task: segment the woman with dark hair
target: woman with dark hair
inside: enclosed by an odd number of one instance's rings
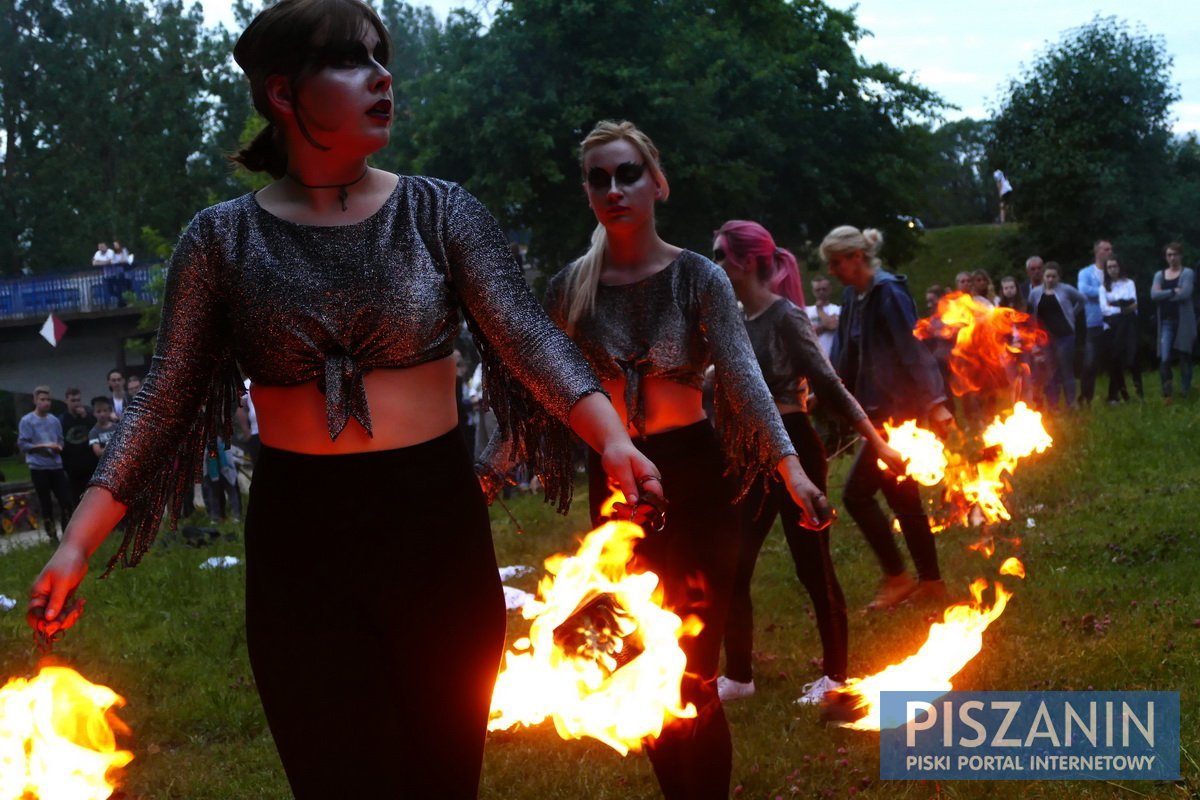
[[[758,364],[804,470],[822,492],[826,490],[827,468],[825,452],[807,413],[810,385],[822,404],[857,430],[894,471],[903,473],[903,462],[898,453],[887,445],[834,371],[818,341],[805,311],[796,259],[788,250],[777,247],[771,234],[756,222],[736,220],[725,223],[715,234],[713,259],[724,269],[743,308],[745,324]],[[725,637],[726,673],[717,680],[722,702],[750,696],[755,692],[752,669],[753,619],[751,585],[758,554],[777,517],[782,515],[784,536],[793,558],[796,574],[812,600],[824,656],[824,676],[806,686],[799,704],[818,704],[828,692],[843,685],[847,676],[848,620],[844,597],[831,560],[828,530],[812,531],[801,528],[801,511],[781,487],[751,482],[751,490],[742,507],[742,539]]]
[[[638,564],[661,576],[665,605],[683,616],[696,615],[704,627],[681,642],[688,660],[681,698],[697,706],[697,718],[672,721],[649,747],[650,758],[666,798],[728,798],[731,773],[732,743],[715,684],[738,547],[738,514],[732,502],[753,483],[781,476],[807,527],[820,530],[832,516],[824,495],[805,474],[757,366],[727,277],[716,263],[661,240],[655,226],[655,204],[668,198],[669,186],[653,142],[632,123],[602,121],[581,142],[584,191],[598,222],[589,251],[552,278],[545,302],[551,317],[571,335],[597,372],[640,447],[662,470],[663,486],[671,501],[664,528],[640,541],[634,555]],[[592,517],[597,520],[610,473],[593,457],[588,464]],[[709,364],[715,365],[716,434],[700,402],[703,376]],[[746,480],[741,493],[726,476],[727,469]]]
[[[916,320],[915,304],[906,288],[905,278],[883,270],[877,255],[884,239],[878,230],[841,226],[829,232],[819,247],[831,273],[846,286],[834,365],[874,425],[891,419],[895,425],[907,419],[926,420],[938,431],[945,431],[953,422],[946,408],[944,385],[934,358],[912,333]],[[915,482],[878,469],[876,447],[869,441],[859,451],[845,482],[844,502],[879,561],[884,574],[877,594],[868,609],[887,609],[907,599],[941,603],[948,595],[939,570],[934,537]],[[918,581],[907,573],[890,524],[874,496],[881,491],[894,514],[917,571]]]
[[[1116,257],[1110,257],[1106,263],[1102,289],[1099,294],[1099,301],[1104,320],[1106,342],[1104,348],[1108,352],[1109,382],[1107,402],[1112,406],[1130,398],[1124,379],[1124,371],[1129,373],[1138,398],[1144,398],[1142,378],[1138,363],[1137,328],[1137,291],[1133,280],[1126,275],[1122,265]]]
[[[292,790],[299,798],[476,797],[491,695],[504,642],[505,607],[490,535],[486,501],[458,427],[453,344],[464,313],[483,359],[490,404],[516,454],[542,469],[548,497],[566,506],[572,485],[570,428],[588,442],[627,495],[658,491],[657,470],[634,446],[587,363],[531,296],[497,224],[478,201],[456,184],[372,170],[366,159],[388,142],[393,104],[387,31],[374,11],[360,0],[282,0],[259,14],[238,40],[234,56],[249,78],[255,105],[270,123],[236,161],[277,178],[267,188],[201,211],[184,232],[171,260],[156,354],[142,391],[132,400],[61,545],[32,587],[29,621],[47,637],[74,623],[82,608],[71,597],[86,573],[88,559],[123,517],[126,537],[109,566],[136,564],[151,546],[166,505],[174,519],[217,435],[229,440],[243,372],[251,379],[262,444],[245,525],[247,642],[256,684]],[[315,484],[338,501],[317,515],[295,492]]]
[[[1192,297],[1195,290],[1195,275],[1193,269],[1183,266],[1181,243],[1171,242],[1164,250],[1167,267],[1155,273],[1151,289],[1151,298],[1157,309],[1157,337],[1160,374],[1164,403],[1172,402],[1173,386],[1172,357],[1178,357],[1181,382],[1181,395],[1186,396],[1190,391],[1193,370],[1192,349],[1197,337],[1197,319]]]

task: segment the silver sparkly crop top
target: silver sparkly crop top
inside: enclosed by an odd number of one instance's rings
[[[759,369],[729,281],[722,269],[704,256],[685,250],[666,268],[640,281],[625,285],[598,285],[594,310],[578,322],[572,337],[602,381],[625,377],[625,405],[634,428],[644,434],[645,416],[641,385],[645,377],[662,378],[700,389],[707,366],[715,365],[714,399],[717,429],[721,431],[728,465],[748,478],[742,485],[747,488],[755,477],[769,476],[784,456],[796,453]],[[559,272],[550,282],[544,304],[552,320],[567,329],[566,279],[573,265]]]
[[[488,402],[519,455],[548,478],[547,497],[565,508],[571,493],[569,411],[577,399],[601,388],[586,361],[531,295],[501,231],[481,203],[458,185],[430,178],[402,176],[379,212],[356,224],[327,227],[291,223],[266,212],[251,193],[199,212],[183,234],[170,261],[156,352],[141,392],[129,404],[92,480],[129,507],[126,539],[116,557],[132,566],[151,544],[167,504],[175,521],[183,494],[190,494],[201,461],[219,433],[229,442],[232,417],[241,387],[238,365],[254,383],[293,386],[314,380],[325,394],[329,434],[335,440],[352,416],[370,433],[373,425],[362,375],[374,368],[414,366],[450,355],[463,311],[482,358]]]
[[[778,403],[806,407],[808,388],[812,388],[820,400],[847,421],[854,422],[866,417],[864,410],[846,388],[827,358],[805,312],[786,298],[781,297],[756,317],[744,322],[761,371],[774,400]]]

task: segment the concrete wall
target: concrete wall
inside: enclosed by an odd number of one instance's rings
[[[94,396],[107,393],[106,374],[111,368],[118,367],[129,373],[145,374],[150,357],[126,350],[126,342],[136,337],[137,315],[126,314],[99,318],[64,319],[69,328],[57,347],[53,347],[39,335],[42,320],[30,325],[8,325],[0,328],[0,390],[27,396],[36,385],[49,384],[54,399],[61,400],[68,385],[80,388],[85,401]]]

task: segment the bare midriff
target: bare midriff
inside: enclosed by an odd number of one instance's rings
[[[695,423],[705,419],[701,390],[663,378],[647,377],[642,380],[640,388],[643,398],[646,421],[645,429],[647,434],[661,433]],[[604,389],[610,394],[614,408],[624,423],[631,437],[636,437],[640,434],[630,423],[624,400],[625,379],[621,377],[602,382]]]
[[[459,422],[455,395],[456,371],[454,356],[405,368],[377,368],[365,374],[364,381],[371,417],[373,436],[352,416],[336,440],[331,439],[327,422],[326,401],[315,380],[292,386],[273,386],[252,384],[251,393],[258,421],[260,438],[263,444],[278,449],[307,454],[330,455],[397,449],[432,440],[455,428]]]

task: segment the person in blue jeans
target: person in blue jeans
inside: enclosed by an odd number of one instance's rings
[[[880,231],[841,226],[828,233],[819,249],[832,274],[846,286],[832,362],[847,387],[877,428],[890,419],[897,425],[907,419],[928,420],[935,430],[945,433],[954,419],[945,406],[946,394],[941,374],[933,355],[912,333],[917,319],[916,306],[907,289],[906,278],[884,271],[876,255],[883,241]],[[915,482],[878,469],[876,447],[866,441],[858,453],[844,485],[844,503],[880,562],[884,574],[877,594],[869,609],[887,609],[907,599],[932,602],[944,600],[947,594],[939,570],[933,534]],[[920,580],[908,575],[889,522],[874,496],[881,491],[896,516]]]
[[[1043,378],[1038,381],[1044,383],[1047,408],[1056,408],[1060,392],[1068,408],[1074,405],[1076,385],[1074,371],[1074,360],[1078,322],[1084,315],[1084,296],[1072,286],[1061,283],[1059,264],[1049,261],[1044,267],[1042,285],[1031,290],[1028,302],[1030,315],[1047,334],[1050,353],[1050,363]]]
[[[1086,336],[1083,342],[1083,355],[1079,403],[1089,405],[1094,395],[1096,376],[1106,371],[1108,355],[1105,348],[1104,319],[1100,306],[1099,295],[1103,288],[1105,266],[1113,251],[1112,242],[1106,239],[1097,239],[1093,247],[1094,261],[1080,269],[1077,278],[1077,287],[1085,302],[1086,333],[1079,331],[1080,335]]]
[[[1192,374],[1192,351],[1196,338],[1196,315],[1193,303],[1194,271],[1182,265],[1182,246],[1177,242],[1172,242],[1163,249],[1168,267],[1155,273],[1151,290],[1151,298],[1157,308],[1157,338],[1163,401],[1171,402],[1173,390],[1173,376],[1171,361],[1173,353],[1178,355],[1182,397],[1190,393]]]

